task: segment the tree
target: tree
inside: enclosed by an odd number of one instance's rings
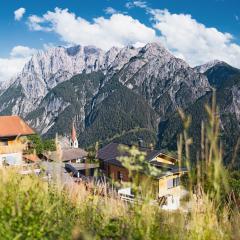
[[[40,136],[36,134],[28,137],[28,141],[30,142],[31,148],[30,147],[29,153],[33,153],[34,149],[36,152],[36,154],[40,154],[44,151],[55,151],[56,149],[56,145],[54,140],[52,139],[50,139],[42,140]]]
[[[29,136],[28,139],[30,141],[31,147],[30,151],[32,154],[34,150],[36,150],[36,154],[41,154],[43,151],[44,150],[42,140],[40,136],[36,134],[35,135]]]

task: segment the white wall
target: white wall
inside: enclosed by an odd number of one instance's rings
[[[4,154],[0,154],[0,166],[3,165],[3,161],[7,161],[5,162],[8,163],[10,165],[21,165],[23,162],[22,157],[22,153],[20,152],[18,153],[12,153]]]
[[[163,204],[162,209],[167,210],[177,210],[180,206],[180,198],[179,196],[175,196],[171,195],[173,196],[167,196],[166,206],[165,204],[164,206]]]

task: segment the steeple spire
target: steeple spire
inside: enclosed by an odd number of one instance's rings
[[[74,148],[78,148],[78,144],[77,135],[74,122],[72,124],[71,141],[71,147]]]

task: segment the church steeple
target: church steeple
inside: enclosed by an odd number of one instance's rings
[[[77,135],[74,122],[72,124],[71,141],[71,147],[74,148],[78,148],[78,144]]]

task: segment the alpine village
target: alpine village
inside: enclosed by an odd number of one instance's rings
[[[63,184],[77,183],[85,183],[87,188],[89,183],[94,184],[101,181],[109,183],[113,181],[120,184],[115,189],[118,197],[124,201],[135,202],[135,197],[130,186],[125,188],[123,182],[131,182],[134,176],[129,177],[129,170],[121,161],[121,156],[128,156],[129,152],[120,149],[125,147],[137,149],[144,154],[146,163],[154,167],[159,170],[159,174],[154,177],[148,184],[152,184],[156,201],[163,209],[170,210],[175,210],[180,208],[180,198],[186,194],[186,190],[180,185],[180,177],[187,172],[186,168],[180,167],[176,158],[152,147],[148,148],[143,146],[143,140],[139,139],[138,145],[128,145],[112,142],[99,149],[90,157],[87,151],[79,147],[75,125],[69,126],[71,133],[68,138],[62,139],[62,143],[59,139],[48,143],[46,148],[37,155],[36,148],[36,132],[24,121],[18,116],[0,116],[0,160],[1,166],[17,168],[17,174],[36,174],[40,176],[44,179],[50,180],[58,169]],[[140,181],[147,181],[144,169],[139,172]],[[135,170],[133,174],[137,174]]]
[[[0,240],[190,240],[240,240],[240,51],[239,38],[230,22],[235,20],[235,27],[239,29],[240,19],[240,4],[238,0],[178,1],[95,1],[25,1],[0,1],[0,41],[2,46],[0,60]]]

